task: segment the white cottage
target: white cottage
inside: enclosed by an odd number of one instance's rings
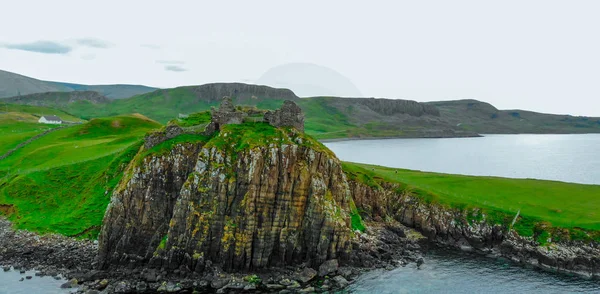
[[[42,116],[38,121],[39,123],[50,124],[62,124],[63,121],[57,116],[53,115],[48,115],[46,116]]]

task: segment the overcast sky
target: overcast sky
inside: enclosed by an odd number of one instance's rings
[[[471,98],[489,102],[502,109],[520,108],[546,112],[600,116],[600,1],[434,1],[295,1],[295,5],[288,1],[142,1],[132,0],[74,1],[13,1],[1,0],[0,68],[40,79],[92,84],[125,83],[167,87],[222,81],[252,82],[272,67],[293,62],[307,62],[330,68],[350,79],[364,96],[408,99],[423,101]]]

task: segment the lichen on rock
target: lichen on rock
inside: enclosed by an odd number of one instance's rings
[[[339,160],[328,150],[313,139],[293,129],[275,128],[264,123],[249,123],[224,127],[209,140],[177,144],[167,153],[149,154],[127,172],[131,174],[114,194],[106,214],[100,238],[100,265],[105,268],[113,264],[134,264],[176,269],[184,268],[201,272],[207,260],[226,269],[243,270],[302,263],[306,262],[316,267],[326,260],[338,258],[343,260],[349,249],[353,234],[351,226],[352,202],[349,186]]]

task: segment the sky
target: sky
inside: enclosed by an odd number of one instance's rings
[[[2,8],[0,43],[0,69],[46,80],[91,84],[140,84],[158,87],[170,87],[218,82],[254,82],[271,68],[290,63],[309,63],[332,69],[349,79],[364,96],[427,101],[459,99],[476,99],[488,102],[501,109],[524,109],[552,113],[600,116],[600,16],[600,1],[526,1],[350,1],[260,1],[163,1],[143,0],[64,1],[0,0]]]

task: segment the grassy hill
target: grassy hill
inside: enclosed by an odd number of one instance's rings
[[[57,232],[72,236],[92,236],[96,235],[112,190],[122,177],[122,171],[137,152],[146,132],[161,127],[158,123],[140,115],[126,115],[114,117],[93,119],[86,123],[69,127],[55,131],[32,142],[0,161],[0,213],[8,215],[17,227],[43,232]]]
[[[319,139],[393,137],[454,137],[475,136],[482,133],[498,133],[502,134],[525,133],[600,133],[600,118],[544,114],[519,110],[499,110],[489,104],[474,100],[468,100],[422,103],[407,100],[391,99],[319,97],[299,98],[290,90],[238,83],[216,83],[197,86],[191,86],[158,90],[125,99],[111,100],[95,92],[47,93],[6,98],[12,103],[49,106],[61,109],[86,119],[132,113],[140,113],[161,123],[165,123],[181,114],[186,114],[208,110],[213,106],[217,106],[223,96],[231,96],[237,105],[252,105],[266,109],[275,109],[280,107],[284,100],[293,100],[304,110],[306,118],[306,132]]]
[[[89,91],[96,91],[109,98],[114,99],[120,99],[157,90],[155,88],[138,85],[85,85],[69,83],[44,81],[28,77],[14,73],[0,70],[0,98],[38,93],[51,92]]]
[[[352,177],[360,177],[370,185],[378,185],[382,182],[388,182],[400,184],[405,190],[417,195],[427,201],[440,203],[455,208],[480,208],[491,218],[502,224],[510,223],[520,210],[520,219],[515,223],[514,228],[521,236],[531,236],[542,226],[571,230],[571,236],[578,236],[584,239],[591,237],[600,242],[600,185],[589,185],[539,180],[457,175],[425,172],[346,162],[343,166],[344,170]],[[582,229],[595,232],[595,235],[586,237]]]
[[[236,104],[256,106],[265,109],[275,109],[280,107],[284,100],[293,100],[304,110],[306,118],[306,132],[320,139],[352,137],[439,137],[472,136],[476,133],[461,130],[441,120],[437,108],[421,103],[404,100],[324,97],[300,98],[287,89],[278,89],[262,86],[233,83],[226,84],[218,83],[199,86],[193,86],[159,90],[125,99],[109,101],[96,98],[91,95],[85,96],[83,92],[68,94],[49,93],[7,98],[12,103],[19,103],[57,107],[87,119],[95,117],[110,116],[128,113],[140,113],[158,121],[164,123],[176,117],[181,113],[186,114],[207,110],[218,105],[223,96],[231,96]],[[82,96],[73,99],[75,95]]]
[[[42,124],[38,123],[38,119],[44,115],[56,115],[65,121],[81,122],[82,120],[63,111],[45,107],[0,103],[0,138],[2,138],[2,142],[0,145],[0,156],[4,154],[22,142],[47,130],[55,128],[60,126]]]

